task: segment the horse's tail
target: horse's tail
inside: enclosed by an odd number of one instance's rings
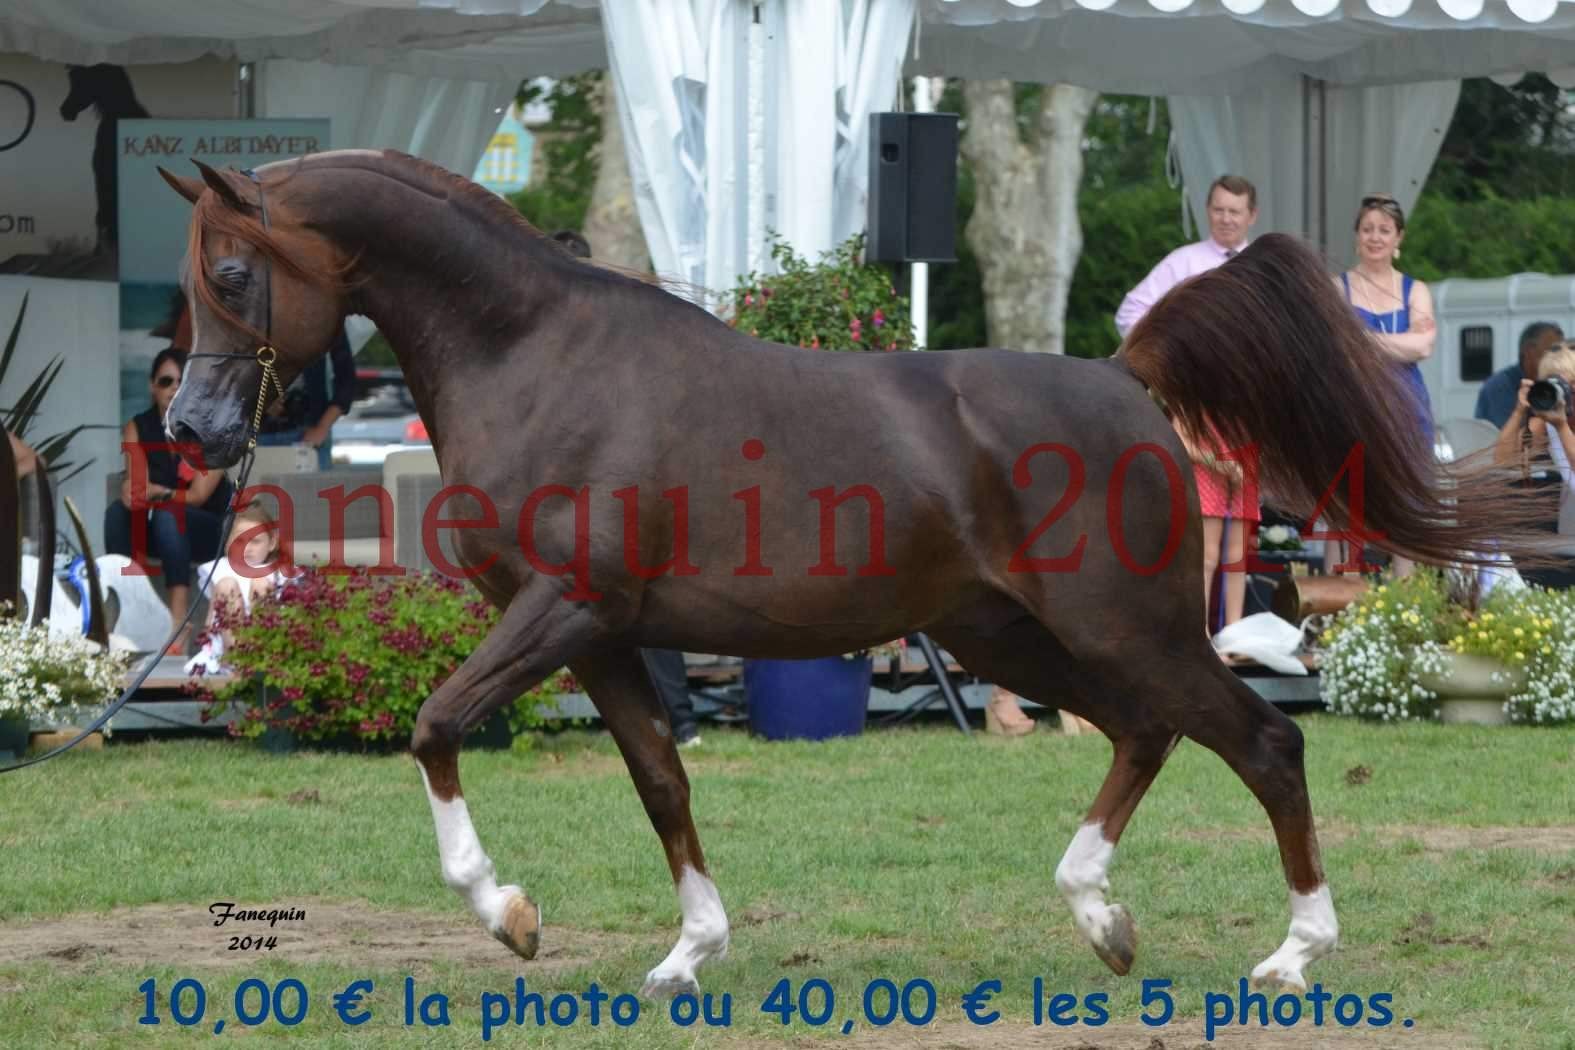
[[[1334,528],[1403,555],[1434,563],[1483,563],[1502,553],[1539,562],[1549,558],[1552,536],[1537,527],[1555,512],[1547,494],[1537,495],[1518,484],[1516,473],[1481,465],[1441,467],[1422,438],[1414,396],[1334,286],[1316,254],[1290,236],[1272,234],[1259,238],[1231,262],[1181,284],[1154,306],[1129,335],[1118,355],[1137,378],[1157,393],[1191,436],[1217,434],[1232,450],[1256,446],[1258,478],[1282,509],[1309,517],[1318,508]]]

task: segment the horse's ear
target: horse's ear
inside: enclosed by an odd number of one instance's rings
[[[227,205],[238,210],[244,209],[246,205],[223,174],[200,161],[193,159],[194,163],[202,174],[203,180]]]
[[[204,185],[200,180],[179,177],[160,166],[156,169],[166,182],[179,194],[194,205],[203,191]]]

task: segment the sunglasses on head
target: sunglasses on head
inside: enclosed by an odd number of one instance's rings
[[[1381,206],[1398,207],[1398,203],[1395,197],[1386,193],[1372,193],[1364,196],[1361,200],[1361,207]]]
[[[179,384],[181,378],[165,374],[160,376],[154,381],[154,385],[160,389],[166,389],[172,386]]]

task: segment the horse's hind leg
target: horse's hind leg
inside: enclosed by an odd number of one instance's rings
[[[493,864],[479,843],[459,782],[458,755],[463,738],[493,712],[518,698],[567,661],[571,650],[588,639],[595,628],[587,612],[561,600],[545,587],[519,593],[489,634],[458,669],[421,705],[410,749],[418,763],[433,812],[444,883],[465,898],[493,936],[523,958],[533,959],[539,944],[541,911],[518,886],[497,884]]]
[[[600,713],[623,756],[643,804],[663,846],[682,910],[681,936],[667,957],[647,975],[641,994],[650,997],[670,997],[685,993],[698,994],[696,969],[708,959],[726,954],[730,927],[718,892],[708,873],[689,807],[689,784],[681,764],[665,710],[637,648],[602,651],[573,664],[571,668]]]
[[[1101,697],[1087,682],[1088,673],[1041,623],[1026,617],[987,639],[963,632],[939,632],[937,638],[972,671],[1037,702],[1065,709],[1092,721],[1113,740],[1114,752],[1111,768],[1091,808],[1056,869],[1055,879],[1073,914],[1075,924],[1097,954],[1116,974],[1125,975],[1130,969],[1137,947],[1137,928],[1125,906],[1107,903],[1108,869],[1124,828],[1176,742],[1177,733],[1155,719],[1141,719],[1118,697]]]
[[[1190,636],[1173,651],[1159,645],[1145,646],[1145,653],[1112,654],[1108,667],[1121,668],[1130,687],[1147,689],[1157,716],[1177,726],[1184,734],[1216,753],[1236,772],[1266,810],[1274,830],[1290,894],[1291,919],[1288,935],[1278,950],[1252,970],[1253,982],[1306,991],[1305,967],[1337,946],[1338,924],[1320,859],[1303,765],[1304,737],[1294,722],[1233,675],[1201,638],[1194,645]]]

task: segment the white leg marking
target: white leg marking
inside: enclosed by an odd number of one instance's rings
[[[1333,950],[1338,942],[1338,925],[1329,889],[1326,883],[1310,894],[1290,893],[1291,919],[1288,936],[1278,950],[1252,971],[1253,981],[1276,981],[1300,992],[1305,992],[1307,987],[1303,971],[1305,966]]]
[[[684,867],[677,889],[683,918],[680,938],[667,957],[648,974],[641,995],[652,998],[665,998],[684,993],[697,994],[696,968],[710,958],[725,956],[729,941],[729,924],[718,892],[712,880],[692,868]]]
[[[425,771],[417,762],[432,807],[439,849],[443,879],[446,885],[467,899],[475,912],[495,937],[502,928],[507,904],[513,894],[524,895],[518,886],[498,887],[493,864],[483,850],[468,814],[468,808],[462,796],[447,802],[441,801],[433,794]]]
[[[1102,820],[1083,824],[1074,836],[1056,870],[1056,884],[1069,904],[1077,927],[1090,942],[1099,946],[1106,946],[1114,919],[1114,909],[1106,904],[1104,895],[1109,886],[1107,872],[1116,847],[1104,837]]]

